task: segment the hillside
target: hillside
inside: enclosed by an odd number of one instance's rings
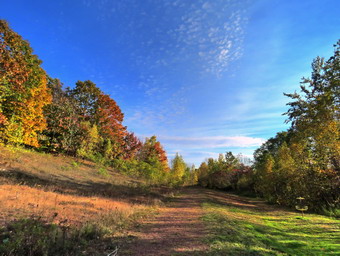
[[[115,171],[111,168],[85,160],[79,158],[75,158],[63,155],[56,155],[40,153],[35,152],[18,148],[12,148],[0,147],[1,182],[6,183],[10,182],[17,183],[21,183],[29,185],[38,185],[53,190],[70,194],[85,195],[89,196],[96,195],[125,198],[134,194],[138,197],[137,190],[141,187],[146,187],[146,183],[139,179],[134,179]]]
[[[128,236],[127,230],[137,224],[145,217],[155,213],[155,210],[168,190],[157,188],[153,188],[141,179],[137,180],[122,174],[112,169],[84,160],[61,155],[44,154],[22,149],[0,147],[0,224],[2,228],[23,219],[38,220],[43,225],[53,223],[63,228],[85,233],[85,238],[74,243],[86,243],[97,237],[104,238],[116,236]],[[80,255],[101,255],[109,250],[112,243],[105,244],[99,247],[87,245],[83,248],[90,248],[88,252],[84,251]],[[8,236],[4,230],[0,236],[5,242]],[[28,236],[21,229],[16,236]],[[76,251],[69,255],[78,255]],[[20,254],[15,251],[12,255]],[[0,256],[2,251],[0,245]],[[22,241],[18,243],[26,243]]]

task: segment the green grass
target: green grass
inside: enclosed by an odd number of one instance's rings
[[[203,204],[203,208],[205,212],[203,219],[209,228],[210,232],[206,242],[210,245],[210,250],[207,255],[340,255],[340,221],[335,219],[319,215],[308,214],[303,217],[299,214],[285,211],[265,211],[232,207],[224,205],[208,202]]]

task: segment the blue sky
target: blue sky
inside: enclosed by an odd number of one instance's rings
[[[310,62],[317,56],[330,57],[334,51],[332,46],[340,37],[340,1],[334,0],[315,1],[311,0],[290,1],[264,0],[245,1],[239,0],[117,0],[71,0],[47,1],[1,0],[0,18],[6,19],[14,30],[30,42],[35,52],[43,61],[43,66],[50,76],[58,78],[67,86],[73,87],[77,80],[91,80],[115,99],[125,114],[125,124],[141,138],[155,134],[164,146],[170,158],[178,151],[188,163],[198,164],[205,159],[227,151],[249,155],[267,139],[288,127],[284,124],[287,99],[282,92],[292,92],[299,89],[299,82],[303,76],[310,76]]]

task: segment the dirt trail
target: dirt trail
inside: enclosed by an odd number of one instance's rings
[[[166,207],[161,208],[159,214],[144,224],[139,234],[137,234],[138,238],[127,247],[120,255],[137,255],[141,256],[166,255],[202,255],[198,252],[202,252],[207,250],[207,246],[202,241],[206,234],[206,230],[200,218],[203,214],[201,203],[205,200],[205,196],[201,189],[197,188],[190,188],[188,189],[184,189],[179,197],[174,198]]]
[[[201,206],[203,202],[207,201],[230,206],[252,210],[273,211],[277,210],[277,208],[266,204],[260,200],[248,198],[231,194],[225,192],[200,188],[196,188],[186,188],[182,190],[181,195],[175,198],[164,207],[161,208],[159,214],[147,222],[142,226],[140,231],[136,234],[137,238],[127,244],[122,245],[121,250],[119,255],[157,256],[174,255],[204,255],[208,250],[208,246],[203,242],[208,232],[201,218],[204,214]]]

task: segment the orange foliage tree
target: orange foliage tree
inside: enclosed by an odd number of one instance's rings
[[[114,100],[108,95],[104,94],[99,94],[98,100],[97,107],[98,105],[96,116],[98,125],[101,133],[103,137],[111,140],[117,143],[122,146],[125,144],[124,138],[127,134],[126,127],[122,123],[124,118],[124,114],[122,112],[120,108]]]

